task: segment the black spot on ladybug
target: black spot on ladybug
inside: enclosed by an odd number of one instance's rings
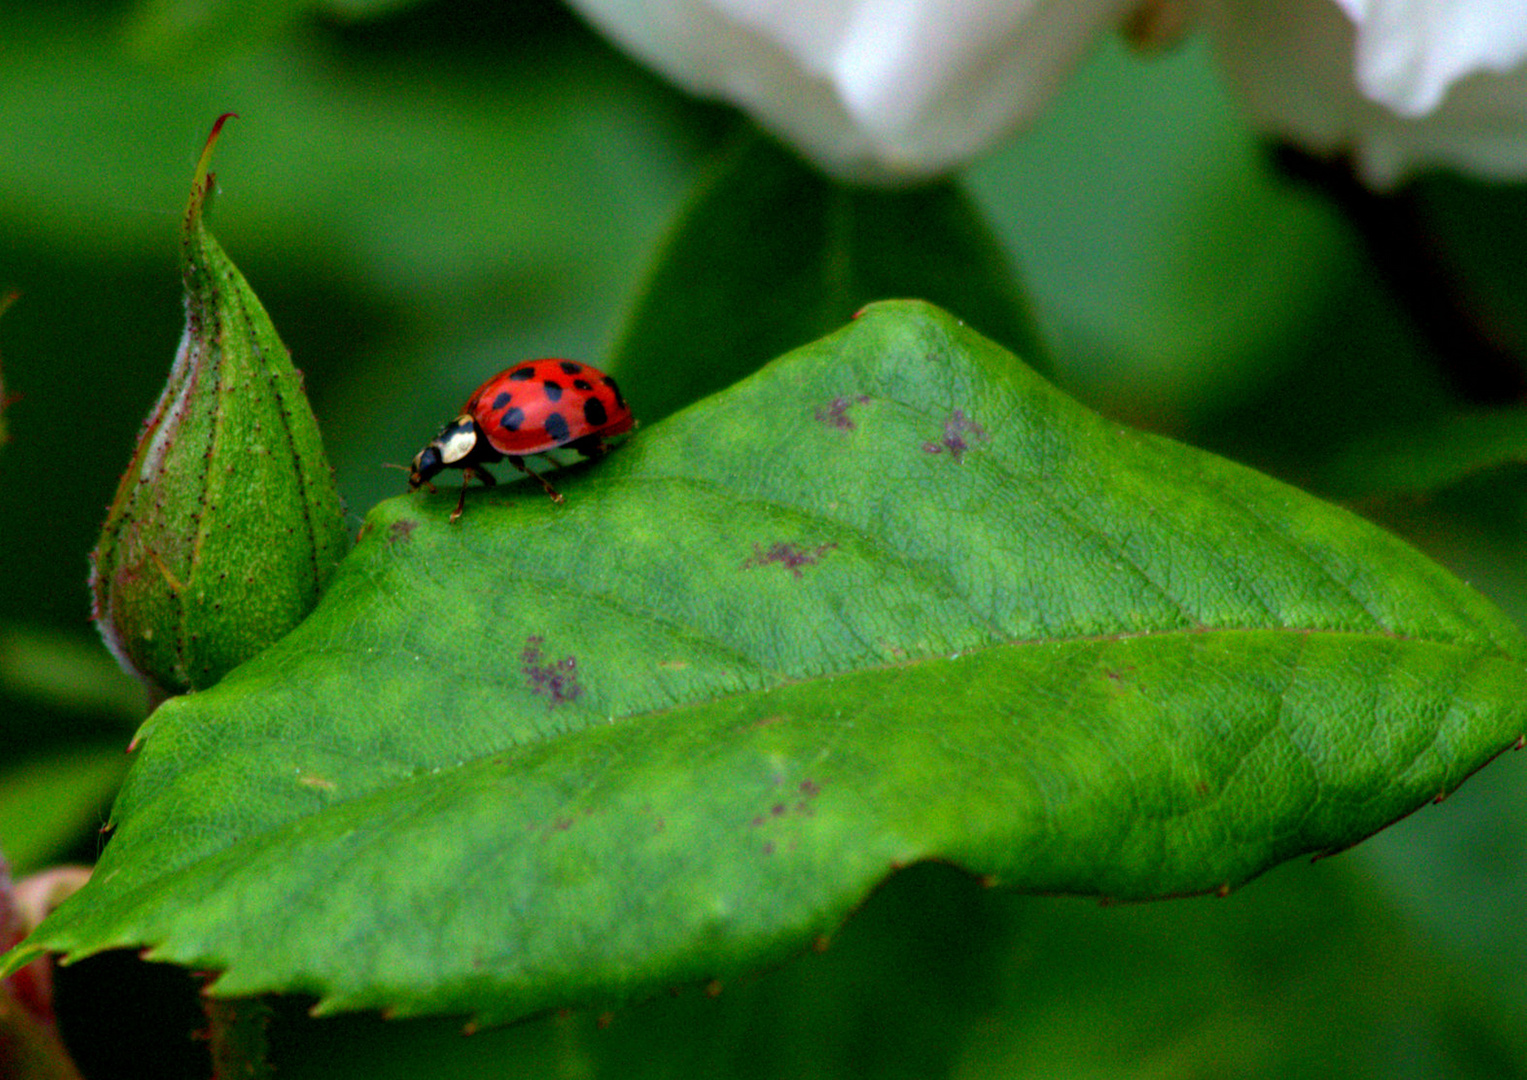
[[[585,379],[573,379],[573,387],[577,390],[583,392],[591,392],[593,389],[593,385]]]
[[[602,384],[609,388],[614,394],[618,406],[624,409],[625,403],[620,391],[614,379],[609,376],[604,376],[601,380]]]
[[[554,442],[561,444],[568,440],[570,434],[570,430],[567,420],[558,412],[551,412],[543,419],[543,425],[547,434]]]
[[[564,373],[570,375],[575,375],[581,373],[583,369],[583,365],[575,362],[564,360],[559,362],[559,366]]]
[[[559,401],[563,393],[563,387],[558,383],[552,380],[543,380],[543,388],[547,399],[554,402]]]
[[[604,426],[608,419],[607,411],[599,399],[590,397],[584,402],[583,411],[586,423],[594,427]]]
[[[494,399],[490,407],[496,410],[502,409],[508,405],[512,399],[512,395],[506,391],[498,394]]]
[[[534,374],[534,370],[532,366],[526,365],[510,371],[507,378],[513,381],[526,381],[532,378]]]
[[[502,426],[507,430],[512,431],[518,431],[525,419],[523,410],[517,407],[514,407],[505,412],[501,419]]]

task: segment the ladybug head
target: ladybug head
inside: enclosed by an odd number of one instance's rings
[[[409,474],[409,490],[416,489],[445,467],[460,467],[466,464],[477,445],[478,435],[477,427],[472,417],[464,414],[445,426],[428,445],[415,456]]]

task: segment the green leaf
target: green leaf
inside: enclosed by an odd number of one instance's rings
[[[941,305],[1037,366],[1045,366],[1039,336],[1004,249],[966,193],[952,183],[902,190],[849,186],[820,173],[759,132],[749,129],[718,159],[675,224],[626,323],[610,364],[632,388],[641,414],[649,423],[740,379],[770,359],[834,330],[870,301],[917,297]]]
[[[154,958],[219,971],[218,994],[292,990],[317,995],[321,1012],[377,1007],[398,1015],[463,1012],[496,1023],[570,1003],[616,1001],[775,963],[835,929],[898,866],[946,860],[1008,888],[1138,899],[1229,888],[1292,856],[1344,848],[1455,787],[1524,731],[1523,638],[1501,613],[1405,544],[1355,517],[1229,462],[1111,423],[1070,401],[998,347],[926,304],[878,304],[850,326],[639,436],[608,460],[560,478],[564,507],[519,484],[473,494],[460,525],[446,524],[455,493],[395,499],[376,507],[316,613],[292,635],[208,691],[165,703],[141,729],[141,754],[115,810],[116,832],[90,884],[9,958],[148,945]]]
[[[1319,477],[1321,490],[1342,498],[1371,498],[1420,495],[1437,492],[1500,466],[1527,464],[1527,409],[1513,408],[1468,412],[1432,417],[1418,423],[1387,429],[1351,445],[1323,469]]]

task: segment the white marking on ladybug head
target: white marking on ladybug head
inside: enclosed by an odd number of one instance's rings
[[[434,442],[438,446],[442,463],[446,465],[452,465],[460,461],[470,454],[475,447],[477,439],[477,429],[475,423],[470,415],[463,415],[444,428]]]

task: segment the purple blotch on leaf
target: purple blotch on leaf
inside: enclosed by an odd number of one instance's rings
[[[763,549],[757,542],[753,546],[754,555],[743,563],[742,569],[746,569],[765,566],[770,563],[779,563],[789,570],[796,579],[804,577],[799,567],[815,565],[829,551],[837,548],[836,542],[819,545],[814,549],[806,549],[796,544],[784,542],[776,542],[767,549]]]
[[[556,661],[543,660],[541,649],[544,639],[539,636],[529,636],[521,653],[521,669],[527,680],[528,688],[534,693],[541,694],[549,699],[548,708],[576,699],[584,691],[577,679],[575,656],[568,656]]]
[[[922,450],[933,455],[948,451],[957,463],[963,455],[971,447],[965,436],[982,441],[986,440],[987,434],[979,424],[965,416],[962,410],[955,409],[944,423],[943,439],[938,442],[930,441],[923,443]]]
[[[871,399],[866,395],[857,395],[853,399],[843,396],[835,396],[827,406],[816,408],[814,415],[816,420],[840,430],[853,430],[856,426],[846,413],[850,405],[868,403]]]

